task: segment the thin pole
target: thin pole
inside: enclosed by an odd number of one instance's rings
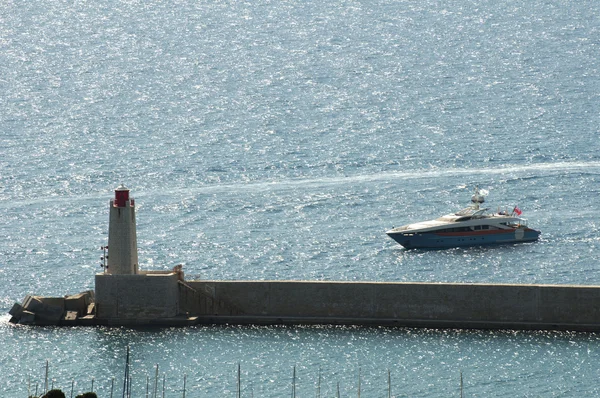
[[[184,375],[183,391],[183,398],[185,398],[186,390],[186,379],[187,375],[185,373]]]
[[[124,377],[123,392],[122,397],[124,398],[129,395],[128,394],[128,390],[129,372],[129,346],[127,346],[126,354],[126,358],[125,371]]]
[[[166,378],[166,374],[163,374],[163,378],[162,393],[162,398],[165,398],[165,386]]]
[[[362,397],[361,396],[361,368],[359,368],[358,379],[358,398]]]
[[[389,368],[388,371],[388,398],[391,398],[392,396],[391,379],[391,374]]]
[[[111,389],[110,398],[113,398],[114,384],[114,379],[115,381],[114,375],[111,380]]]
[[[337,382],[337,398],[340,398],[340,395],[339,382]]]
[[[150,397],[149,396],[149,376],[147,376],[146,379],[146,398]]]
[[[158,398],[158,390],[159,372],[159,366],[160,365],[156,364],[155,382],[155,398]]]
[[[463,398],[463,375],[461,370],[460,375],[460,397]]]
[[[91,384],[91,388],[90,392],[93,392],[94,390],[94,379],[92,376]]]
[[[319,367],[318,379],[317,388],[317,398],[320,398],[321,394],[321,367]]]
[[[45,374],[44,394],[46,394],[48,391],[48,380],[49,366],[49,362],[47,359],[46,363]]]
[[[238,363],[237,382],[237,397],[240,398],[241,398],[241,366],[239,362]]]
[[[74,379],[72,379],[71,387],[71,391],[70,398],[73,398],[74,386]],[[110,397],[112,398],[112,396]]]
[[[128,394],[127,398],[131,398],[132,382],[132,377],[133,376],[129,375],[128,384]]]
[[[292,389],[292,398],[296,398],[296,368],[294,364],[293,371]]]

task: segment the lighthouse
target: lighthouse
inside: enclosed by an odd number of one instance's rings
[[[162,319],[171,319],[180,313],[179,306],[180,285],[184,284],[183,272],[179,267],[163,270],[139,270],[136,231],[135,204],[128,188],[121,184],[114,192],[114,198],[110,200],[109,212],[108,241],[108,250],[104,272],[95,275],[95,295],[96,317],[99,324],[116,325],[131,325],[155,323]]]
[[[138,274],[138,259],[136,230],[135,207],[134,199],[129,197],[130,190],[122,184],[115,191],[115,197],[110,202],[109,234],[108,241],[108,253],[106,273],[114,275],[133,275]]]

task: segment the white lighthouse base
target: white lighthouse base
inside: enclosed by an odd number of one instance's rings
[[[154,319],[172,318],[178,316],[179,302],[179,285],[180,275],[176,272],[149,272],[132,275],[97,274],[95,278],[96,318],[101,322],[109,324],[142,324]]]

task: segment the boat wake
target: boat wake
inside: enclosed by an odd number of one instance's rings
[[[543,176],[558,172],[570,173],[595,171],[600,174],[600,161],[590,162],[558,162],[523,165],[507,165],[502,167],[486,168],[451,168],[441,169],[435,168],[410,171],[399,171],[370,174],[343,176],[315,178],[282,180],[278,181],[239,183],[198,187],[192,190],[198,193],[219,192],[242,189],[259,191],[265,189],[269,190],[290,189],[302,187],[314,187],[333,186],[352,183],[384,181],[388,182],[392,181],[428,178],[442,178],[465,175],[471,176],[476,175],[501,175],[514,176],[520,178],[531,178],[531,173],[535,173],[536,177]],[[191,193],[187,188],[186,192]]]
[[[394,171],[371,174],[363,174],[343,176],[260,181],[236,182],[232,183],[199,185],[192,187],[173,188],[169,190],[169,196],[176,193],[182,196],[194,196],[200,194],[213,194],[233,192],[237,193],[244,192],[281,191],[308,188],[317,188],[330,187],[358,183],[365,183],[381,181],[388,182],[427,178],[431,179],[453,177],[465,175],[471,180],[473,176],[502,175],[512,178],[524,179],[542,177],[558,172],[568,174],[586,172],[600,173],[600,161],[591,161],[589,162],[558,162],[523,165],[507,165],[500,167],[478,168],[435,168],[406,171]],[[94,201],[105,193],[95,193],[87,195],[70,195],[58,197],[39,197],[22,200],[18,202],[10,201],[0,203],[0,207],[27,206],[40,203],[70,201],[75,198],[80,201]],[[162,186],[138,191],[137,198],[154,197],[165,193]]]

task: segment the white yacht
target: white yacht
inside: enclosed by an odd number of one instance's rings
[[[521,211],[516,205],[510,214],[505,211],[499,211],[495,213],[488,213],[488,208],[481,208],[481,204],[485,202],[485,196],[487,192],[476,188],[470,206],[455,213],[446,215],[433,220],[419,222],[391,229],[385,233],[406,249],[419,248],[443,248],[526,242],[536,241],[540,235],[540,231],[529,228],[526,219],[520,217]]]

